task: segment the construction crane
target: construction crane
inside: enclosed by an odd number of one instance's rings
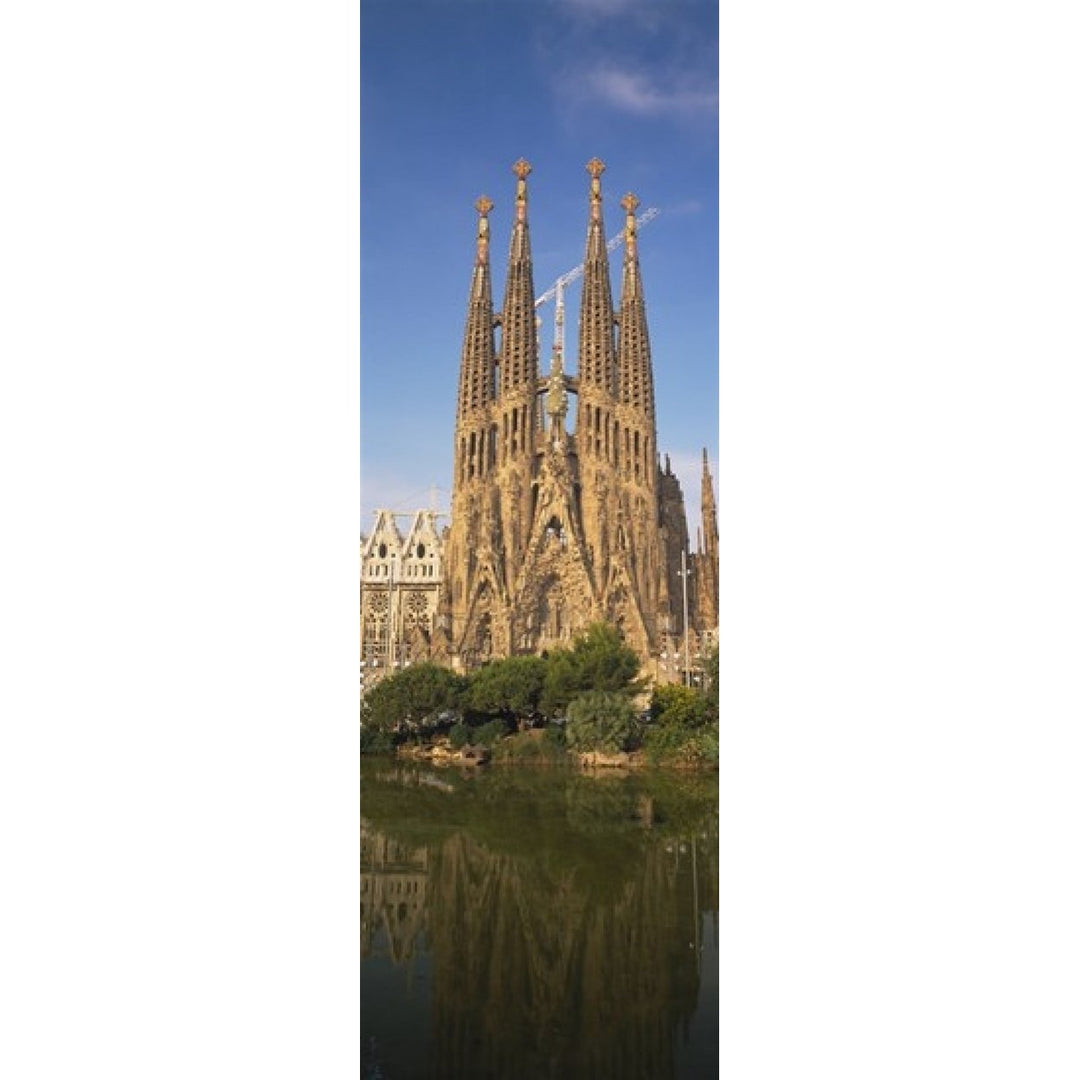
[[[565,287],[577,279],[584,271],[584,263],[581,263],[574,268],[561,276],[547,291],[537,298],[534,305],[536,309],[556,296],[560,286]],[[647,224],[657,216],[660,212],[659,208],[653,207],[645,211],[637,220],[637,225],[639,229]],[[624,233],[620,232],[607,243],[607,251],[610,253],[623,243]]]
[[[534,310],[538,310],[543,304],[554,298],[556,299],[555,332],[553,352],[557,354],[561,365],[563,349],[564,307],[563,297],[565,287],[578,279],[584,273],[584,261],[558,278],[554,284],[535,301]],[[636,220],[639,229],[654,219],[660,212],[659,208],[651,207]],[[606,248],[609,253],[621,245],[625,239],[622,231],[607,243]],[[540,319],[538,315],[536,321],[537,336],[539,337]]]

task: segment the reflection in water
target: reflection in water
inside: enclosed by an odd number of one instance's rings
[[[715,919],[717,888],[715,776],[587,776],[558,770],[500,769],[473,777],[367,763],[362,778],[362,1026],[366,1046],[373,1039],[385,1080],[408,1077],[667,1077],[716,1074],[716,997],[701,1001],[701,964],[716,966],[715,952],[703,956],[701,918]],[[418,960],[431,975],[427,993],[391,999],[373,973],[379,961],[412,973]],[[411,1056],[395,1043],[409,1039]]]

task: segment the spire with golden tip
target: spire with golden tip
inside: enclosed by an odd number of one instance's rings
[[[532,171],[531,165],[523,158],[519,158],[512,168],[518,179],[516,193],[516,221],[524,221],[526,215],[527,197],[526,178]]]
[[[502,338],[500,396],[512,395],[517,390],[523,390],[528,400],[526,408],[531,418],[534,390],[538,374],[538,356],[535,317],[535,298],[527,213],[527,193],[526,178],[532,171],[531,164],[520,158],[512,168],[517,178],[514,221],[511,238],[509,261],[502,315]]]
[[[634,194],[628,193],[620,202],[626,213],[624,232],[625,240],[620,308],[620,326],[618,356],[618,385],[620,401],[641,411],[643,423],[650,429],[654,426],[654,397],[650,346],[636,240],[637,225],[635,211],[640,202]]]
[[[478,225],[477,248],[477,264],[488,262],[489,229],[487,216],[495,204],[485,195],[481,195],[474,205],[480,216]]]
[[[592,158],[585,167],[590,176],[590,213],[588,222],[579,321],[579,353],[578,364],[580,384],[583,394],[591,387],[610,396],[615,389],[614,320],[607,251],[603,223],[600,177],[606,166],[597,158]]]
[[[476,246],[476,256],[467,312],[459,380],[458,413],[459,419],[483,409],[493,398],[495,356],[493,306],[492,302],[490,272],[488,260],[489,232],[488,215],[494,204],[485,194],[474,203],[479,216]]]

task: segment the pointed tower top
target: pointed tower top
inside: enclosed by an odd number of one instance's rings
[[[495,204],[485,195],[481,195],[474,205],[480,216],[478,225],[477,244],[477,264],[487,263],[489,231],[487,216]]]
[[[537,376],[537,336],[531,253],[527,215],[527,193],[526,178],[532,171],[531,165],[522,157],[511,168],[516,177],[515,216],[511,231],[509,259],[502,311],[502,347],[499,362],[501,373],[499,392],[500,397],[521,391],[531,395]],[[530,425],[525,438],[525,445],[518,444],[522,453],[531,450],[532,429]]]
[[[626,247],[624,260],[632,260],[636,254],[635,244],[636,240],[636,225],[635,210],[641,201],[632,193],[627,193],[623,198],[620,203],[626,212],[626,218],[624,230],[624,236]]]
[[[532,172],[532,167],[524,158],[520,158],[513,166],[513,171],[518,178],[516,189],[516,220],[524,223],[526,211],[527,196],[526,177]]]
[[[587,163],[586,169],[592,178],[590,188],[591,216],[592,220],[599,220],[600,216],[601,191],[600,176],[605,170],[604,162],[595,157]]]
[[[703,448],[703,469],[706,474],[709,471],[707,453],[707,448]]]
[[[578,378],[580,387],[609,397],[614,394],[616,380],[614,318],[610,284],[608,254],[605,241],[600,178],[605,169],[604,163],[595,157],[586,164],[586,170],[590,175],[590,207],[586,235],[583,279],[579,312]]]

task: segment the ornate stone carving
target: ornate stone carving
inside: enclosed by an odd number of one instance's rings
[[[502,325],[504,353],[492,363],[490,396],[458,419],[454,442],[458,454],[444,593],[426,615],[436,648],[465,668],[510,652],[535,652],[561,642],[599,617],[615,623],[644,660],[659,654],[664,631],[682,633],[680,555],[688,549],[685,513],[677,478],[657,467],[656,425],[651,398],[651,360],[634,235],[639,198],[631,192],[622,198],[630,272],[625,270],[621,314],[616,318],[600,219],[602,160],[589,160],[589,212],[576,375],[568,376],[564,366],[572,362],[557,348],[549,376],[542,384],[525,362],[520,327],[535,327],[534,294],[524,221],[530,165],[523,157],[514,164],[516,212],[505,308],[486,325],[485,334]],[[489,199],[483,195],[477,202],[482,247],[487,251]],[[690,598],[691,621],[715,617],[715,606]],[[402,609],[407,626],[421,623],[419,601]],[[715,526],[707,534],[708,557],[715,559]],[[477,363],[467,339],[462,362]],[[539,438],[540,424],[546,411],[547,438]],[[570,393],[580,394],[576,409],[571,408]],[[517,350],[505,346],[512,331]],[[618,321],[619,349],[612,349]]]

